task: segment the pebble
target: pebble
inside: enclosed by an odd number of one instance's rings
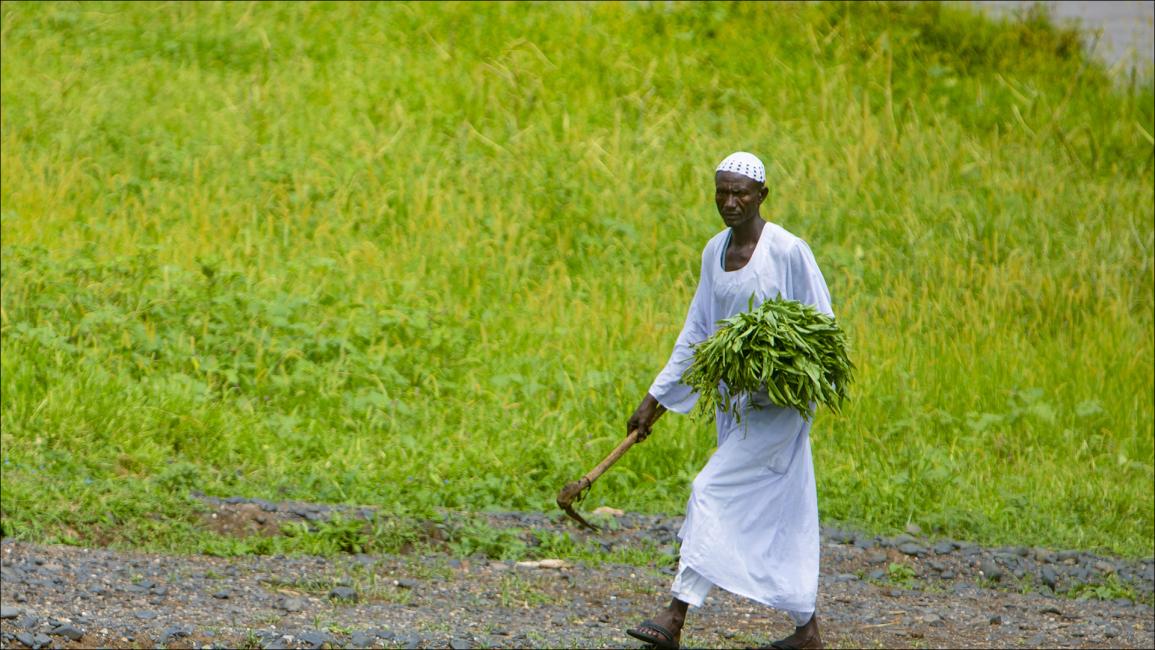
[[[229,599],[231,595],[229,589],[223,589],[212,594],[212,597],[218,599]]]
[[[854,534],[847,531],[843,531],[838,529],[830,530],[828,537],[830,541],[840,544],[849,544],[854,542],[855,538]]]
[[[35,642],[34,638],[31,634],[24,632],[20,632],[15,635],[16,640],[28,647],[33,647]]]
[[[869,550],[875,548],[876,544],[874,539],[858,536],[854,540],[853,545],[857,548],[864,550]]]
[[[0,619],[14,619],[20,616],[23,612],[23,610],[19,608],[8,606],[2,606],[0,609]]]
[[[459,638],[454,638],[449,642],[449,646],[451,650],[471,650],[472,646],[471,642],[467,640]]]
[[[319,648],[325,644],[331,642],[332,638],[330,634],[322,631],[317,631],[309,630],[301,633],[297,635],[297,639],[302,642],[311,645],[312,647]]]
[[[187,637],[192,634],[192,630],[184,626],[177,625],[165,629],[161,634],[159,643],[166,644],[174,639]]]
[[[282,597],[277,603],[277,608],[287,612],[300,612],[305,608],[305,604],[301,599],[288,597]]]
[[[954,544],[948,541],[944,541],[938,543],[934,545],[933,549],[935,553],[940,555],[952,553],[954,549]]]
[[[991,559],[984,558],[980,563],[980,570],[986,578],[1000,582],[1003,575],[1002,569]]]
[[[330,591],[329,598],[335,600],[353,602],[357,602],[359,599],[358,592],[354,589],[350,587],[336,587]]]
[[[142,620],[151,620],[157,618],[157,612],[150,610],[139,610],[134,613],[136,617]]]
[[[1045,585],[1053,590],[1056,590],[1057,580],[1057,576],[1054,570],[1051,566],[1044,566],[1041,571],[1040,576],[1043,583]]]
[[[904,554],[919,557],[926,555],[927,552],[925,548],[915,543],[905,543],[898,546],[898,550]]]
[[[990,625],[1001,625],[1003,621],[1002,617],[999,615],[995,615],[990,617],[989,622]]]
[[[871,564],[876,564],[885,563],[887,560],[887,555],[883,553],[876,553],[867,557],[866,561]]]
[[[84,631],[77,628],[77,627],[67,624],[63,624],[51,630],[50,635],[63,636],[74,641],[81,639],[84,635]]]

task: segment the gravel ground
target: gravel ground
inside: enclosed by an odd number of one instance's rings
[[[173,556],[65,546],[45,546],[5,540],[0,545],[0,647],[79,647],[262,648],[379,647],[434,648],[528,647],[642,648],[621,630],[655,613],[667,601],[674,565],[640,567],[611,564],[597,566],[561,561],[506,562],[478,557],[458,559],[445,554],[355,555],[336,557],[242,557]],[[1155,585],[1154,560],[1124,560],[1034,548],[986,548],[962,542],[924,539],[917,531],[886,539],[829,527],[823,529],[819,616],[827,647],[1155,647],[1151,595]],[[785,636],[793,629],[786,616],[716,589],[702,608],[691,612],[682,641],[687,647],[747,647]],[[611,550],[646,545],[672,550],[681,518],[626,514],[619,516],[614,530],[587,534],[556,514],[508,513],[486,515],[491,526],[523,530],[569,531],[576,539],[596,539]],[[214,508],[208,519],[221,532],[254,533],[290,520],[320,521],[337,509],[322,505],[201,497]],[[1075,586],[1108,583],[1131,590],[1138,600],[1074,599],[1061,595]],[[372,509],[346,509],[344,515],[367,516]]]

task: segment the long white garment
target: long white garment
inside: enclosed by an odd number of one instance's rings
[[[682,543],[680,561],[708,581],[728,591],[778,609],[803,612],[814,611],[817,594],[819,559],[819,532],[816,489],[808,435],[810,426],[794,409],[774,407],[765,393],[752,397],[761,408],[751,408],[748,398],[741,401],[741,423],[719,410],[716,414],[718,448],[693,482],[685,520],[679,534]],[[808,304],[832,316],[830,294],[808,244],[775,224],[767,223],[747,265],[731,273],[723,269],[723,253],[729,237],[729,228],[712,237],[703,251],[699,283],[683,328],[668,362],[648,391],[668,410],[688,414],[699,396],[680,380],[692,361],[692,346],[712,335],[718,321],[748,309],[751,294],[756,306],[779,295]]]

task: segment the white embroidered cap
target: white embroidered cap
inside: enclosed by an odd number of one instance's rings
[[[715,171],[724,171],[737,173],[752,179],[760,183],[765,183],[765,169],[762,162],[755,155],[745,152],[736,152],[724,158]]]

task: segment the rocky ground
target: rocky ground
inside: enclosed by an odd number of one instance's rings
[[[8,541],[0,543],[1,600],[0,645],[8,647],[318,648],[323,647],[459,648],[506,647],[643,648],[621,630],[651,615],[666,601],[674,564],[656,561],[647,566],[543,560],[514,562],[475,557],[460,559],[445,553],[327,557],[241,557],[172,556]],[[887,539],[829,527],[823,530],[819,615],[827,647],[1155,647],[1152,601],[1155,573],[1152,559],[1130,561],[1036,548],[985,548],[963,542],[923,539],[917,531]],[[701,609],[692,611],[682,641],[687,647],[749,647],[787,635],[792,629],[787,617],[716,589]],[[493,528],[567,532],[579,540],[596,539],[604,549],[671,549],[681,519],[624,514],[600,534],[580,531],[561,515],[512,513],[486,515]],[[214,508],[207,518],[223,534],[273,534],[284,521],[322,521],[336,510],[322,505],[201,497]],[[345,515],[369,515],[368,508],[345,511]]]

